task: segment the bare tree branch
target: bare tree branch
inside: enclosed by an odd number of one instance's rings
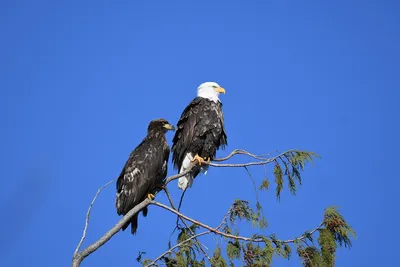
[[[176,210],[179,212],[181,208],[182,202],[183,204],[183,200],[186,190],[189,188],[185,188],[182,193],[180,199],[178,207]],[[177,218],[176,224],[178,227],[178,221],[180,217],[178,215]]]
[[[228,156],[224,158],[215,159],[212,161],[217,162],[225,161],[236,155],[247,155],[256,159],[261,159],[261,161],[257,162],[252,162],[240,164],[224,164],[213,163],[211,162],[207,164],[214,167],[245,167],[255,165],[265,165],[270,163],[274,161],[278,158],[286,154],[292,152],[293,152],[297,151],[293,149],[287,150],[278,155],[274,157],[268,158],[262,158],[256,155],[250,153],[244,150],[236,149],[231,152]],[[184,172],[171,176],[166,179],[165,184],[166,185],[170,182],[179,178],[189,173],[193,167],[195,165],[193,164],[192,164],[189,169],[188,169]],[[203,163],[206,164],[208,163]]]
[[[259,165],[265,165],[274,161],[275,160],[270,159],[269,160],[256,162],[241,163],[237,164],[224,164],[213,163],[211,162],[207,164],[214,167],[245,167]],[[205,162],[204,164],[206,164]]]
[[[86,237],[87,230],[89,222],[90,215],[92,207],[98,196],[101,191],[110,184],[114,182],[116,179],[116,178],[112,180],[106,183],[106,184],[99,188],[94,197],[88,209],[86,216],[85,225],[81,239],[74,253],[75,254],[78,252],[83,242]]]
[[[257,204],[259,202],[258,195],[257,187],[255,181],[248,168],[246,167],[244,167],[252,182],[254,187],[255,197],[256,195],[256,200]]]
[[[107,242],[114,235],[121,229],[123,225],[129,221],[133,216],[145,207],[150,204],[150,200],[146,198],[146,199],[136,206],[129,211],[119,222],[98,240],[92,244],[82,251],[78,252],[80,247],[83,242],[82,238],[78,245],[77,250],[76,249],[73,256],[72,267],[78,267],[84,258],[85,258]],[[174,180],[185,175],[190,172],[194,165],[192,164],[188,170],[182,173],[171,176],[166,179],[165,185]],[[84,232],[83,239],[85,238],[89,219],[90,215],[90,211],[89,214],[87,214]],[[100,192],[97,192],[89,208],[90,210],[94,203],[97,197]],[[114,179],[103,186],[101,189],[105,188],[108,184],[112,183],[115,179]]]
[[[265,165],[270,163],[274,161],[278,158],[283,156],[290,152],[294,152],[297,150],[291,149],[285,151],[278,155],[274,157],[268,158],[264,158],[257,155],[255,155],[243,150],[235,150],[230,153],[227,157],[219,159],[214,159],[213,162],[207,164],[214,167],[244,167],[256,165]],[[214,162],[218,162],[225,161],[233,156],[238,154],[247,155],[256,159],[257,159],[261,160],[258,162],[254,162],[235,164],[226,164],[212,163]]]
[[[235,155],[246,155],[252,157],[256,159],[263,160],[267,160],[268,158],[263,157],[260,155],[256,155],[249,152],[245,150],[239,149],[234,149],[228,156],[221,158],[217,158],[212,161],[217,162],[225,161],[229,159]],[[285,152],[296,151],[294,150],[289,150]]]
[[[73,257],[72,267],[78,267],[82,261],[82,260],[95,251],[100,247],[103,245],[122,228],[122,226],[126,224],[131,218],[145,207],[149,205],[151,202],[147,197],[146,199],[137,205],[132,209],[113,227],[98,240],[80,252],[75,253]]]

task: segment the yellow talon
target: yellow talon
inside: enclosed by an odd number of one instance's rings
[[[203,163],[207,162],[201,157],[197,154],[196,154],[192,161],[193,162],[197,161],[201,167],[202,164]]]
[[[147,197],[151,200],[152,200],[156,197],[152,194],[150,193],[149,192]]]

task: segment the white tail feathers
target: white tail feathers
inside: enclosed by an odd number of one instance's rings
[[[185,190],[187,188],[192,186],[193,180],[192,174],[188,174],[184,176],[179,178],[178,183],[178,187],[183,190]]]
[[[184,190],[189,186],[190,188],[193,182],[193,178],[191,173],[188,173],[188,174],[179,178],[178,183],[178,187],[182,189],[183,190]],[[179,173],[185,172],[190,166],[191,163],[193,159],[193,157],[192,153],[187,153],[182,163]]]
[[[187,188],[192,186],[194,178],[193,177],[192,173],[189,173],[184,176],[180,177],[178,181],[178,187],[183,190],[184,190]],[[187,153],[184,159],[180,169],[179,173],[183,173],[184,172],[189,168],[194,157],[192,154],[193,153]],[[205,176],[206,175],[209,167],[208,165],[203,165],[201,168],[201,174],[202,172]]]

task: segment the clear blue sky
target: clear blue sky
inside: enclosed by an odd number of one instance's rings
[[[88,205],[99,187],[119,174],[130,152],[145,137],[148,121],[162,116],[175,125],[184,108],[195,95],[197,86],[203,81],[216,81],[226,88],[227,94],[221,97],[224,107],[229,146],[226,151],[219,151],[219,157],[236,148],[243,148],[258,154],[293,148],[315,151],[323,157],[303,173],[304,182],[296,197],[284,191],[280,204],[274,198],[274,188],[260,196],[270,226],[265,233],[275,233],[282,239],[296,236],[320,223],[325,207],[336,204],[358,235],[351,250],[339,249],[337,266],[394,266],[397,229],[396,197],[400,183],[397,165],[399,127],[400,9],[396,1],[202,1],[195,4],[190,1],[110,1],[3,1],[0,5],[0,89],[0,143],[1,206],[0,253],[3,266],[69,266],[72,254],[80,238]],[[151,207],[147,218],[140,217],[138,234],[132,237],[129,232],[120,232],[107,244],[85,260],[82,266],[136,266],[137,251],[145,251],[153,258],[165,250],[175,218],[159,208]],[[254,200],[252,184],[243,169],[214,169],[197,180],[186,196],[183,213],[215,226],[235,198]],[[91,222],[85,246],[97,239],[119,220],[114,207],[115,184],[101,194],[92,211]],[[300,266],[298,261],[277,260],[274,266]],[[252,174],[259,183],[263,177],[264,168],[251,168]],[[169,185],[175,199],[180,194],[175,182]],[[166,204],[164,193],[156,198]],[[208,240],[210,247],[216,242]],[[170,167],[170,174],[177,172]]]

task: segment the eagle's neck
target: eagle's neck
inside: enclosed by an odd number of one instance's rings
[[[204,98],[214,102],[216,103],[221,102],[217,94],[207,91],[202,91],[198,93],[198,97]]]
[[[148,138],[154,138],[159,139],[164,141],[166,140],[165,133],[163,131],[157,130],[153,130],[148,133]]]

